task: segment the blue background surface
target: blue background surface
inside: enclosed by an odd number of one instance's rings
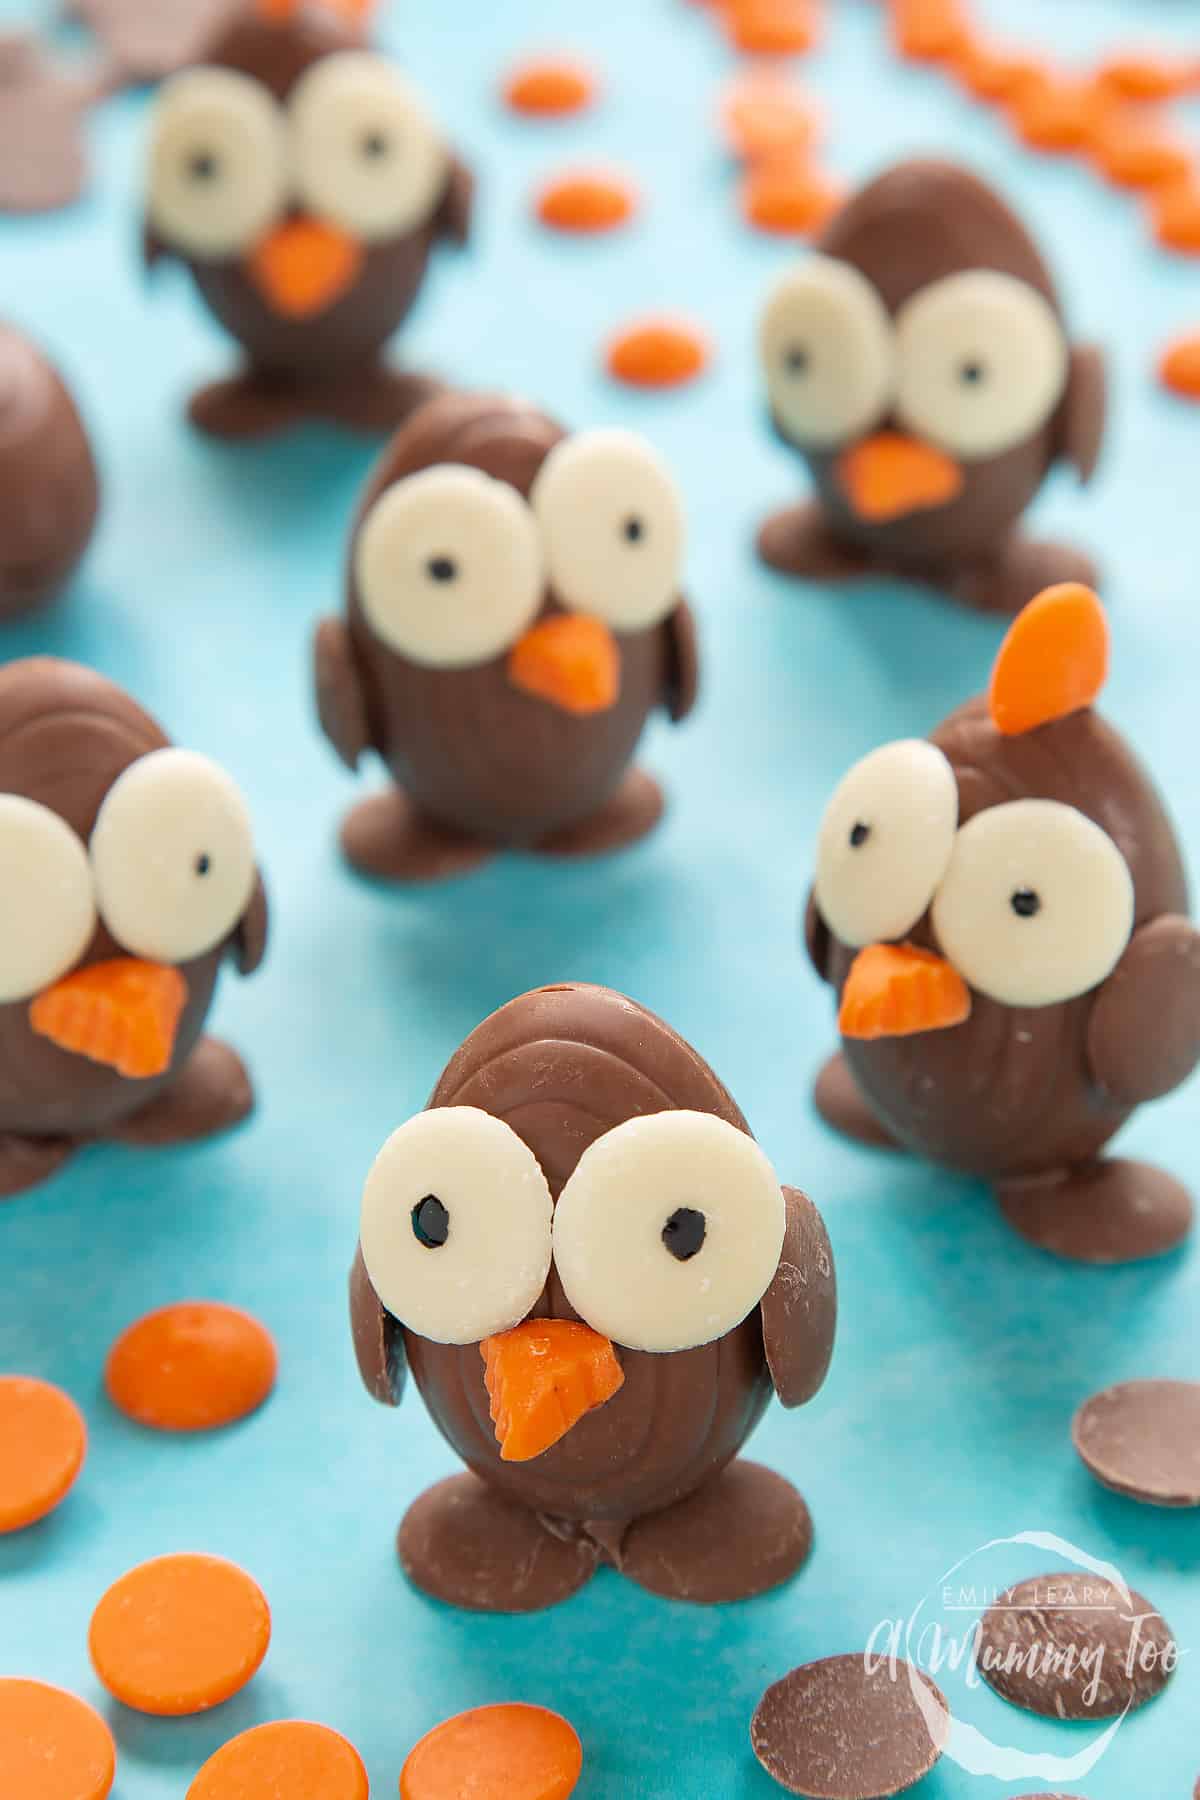
[[[339,866],[333,828],[356,792],[314,730],[307,665],[311,620],[338,603],[344,531],[371,450],[330,434],[239,452],[203,443],[180,424],[183,397],[229,355],[180,276],[145,291],[135,253],[135,195],[145,102],[122,97],[94,116],[92,197],[61,217],[0,223],[0,308],[43,340],[72,380],[94,432],[107,486],[102,528],[75,591],[53,614],[3,635],[4,657],[45,650],[89,661],[134,690],[180,741],[221,759],[250,796],[276,913],[270,961],[252,983],[225,975],[214,1022],[252,1061],[262,1105],[239,1135],[175,1153],[90,1150],[47,1187],[0,1208],[0,1366],[61,1382],[87,1411],[92,1447],[83,1479],[57,1516],[0,1544],[0,1670],[70,1686],[106,1710],[119,1742],[118,1800],[174,1800],[220,1742],[256,1721],[308,1715],[346,1732],[386,1796],[412,1743],[441,1717],[476,1703],[519,1697],[565,1711],[587,1747],[581,1800],[770,1795],[746,1738],[763,1686],[806,1658],[860,1648],[879,1620],[909,1615],[950,1566],[989,1539],[1042,1530],[1111,1560],[1165,1612],[1188,1654],[1168,1696],[1130,1720],[1080,1790],[1095,1800],[1190,1796],[1200,1765],[1200,1517],[1142,1510],[1095,1487],[1070,1452],[1068,1421],[1084,1395],[1118,1378],[1200,1375],[1200,1250],[1120,1273],[1069,1268],[1018,1243],[972,1183],[837,1143],[810,1112],[810,1077],[832,1042],[830,1006],[797,949],[797,917],[821,805],[846,764],[880,740],[926,730],[986,678],[999,628],[897,587],[842,595],[792,587],[757,567],[748,549],[756,518],[797,491],[798,469],[763,428],[751,328],[759,293],[790,251],[744,232],[710,115],[733,60],[714,25],[680,1],[413,0],[385,9],[382,26],[483,178],[478,234],[466,258],[442,257],[403,345],[406,356],[461,381],[517,387],[576,425],[618,421],[647,431],[680,472],[692,517],[689,577],[708,653],[703,706],[684,730],[652,729],[645,751],[673,800],[662,832],[620,859],[564,869],[510,857],[461,884],[404,895],[370,891]],[[393,1557],[393,1530],[407,1503],[455,1464],[411,1390],[399,1415],[376,1409],[359,1389],[343,1315],[361,1179],[384,1135],[421,1105],[446,1057],[485,1013],[526,987],[570,976],[614,984],[661,1012],[716,1065],[784,1178],[805,1186],[826,1213],[844,1296],[840,1342],[828,1388],[806,1412],[771,1411],[752,1450],[802,1485],[817,1520],[817,1550],[801,1579],[777,1597],[711,1612],[661,1603],[606,1573],[567,1605],[538,1619],[485,1621],[435,1608],[407,1589]],[[1174,330],[1200,324],[1199,268],[1154,249],[1133,204],[1070,163],[1033,158],[937,75],[890,59],[876,5],[834,0],[828,44],[802,70],[828,112],[830,165],[851,180],[912,149],[953,150],[1009,191],[1048,245],[1077,328],[1112,349],[1115,419],[1100,480],[1083,494],[1062,474],[1039,503],[1039,522],[1088,536],[1104,556],[1116,651],[1107,705],[1163,780],[1194,864],[1200,849],[1195,660],[1200,417],[1154,387],[1152,356]],[[187,1547],[230,1556],[258,1577],[275,1613],[266,1667],[233,1703],[192,1723],[146,1720],[107,1703],[86,1661],[86,1624],[108,1582],[141,1559]],[[100,1392],[101,1362],[116,1332],[146,1309],[187,1295],[229,1299],[262,1316],[280,1342],[281,1384],[262,1416],[203,1441],[156,1438],[115,1417]],[[1164,0],[995,0],[992,17],[1017,39],[1089,58],[1142,36],[1196,45],[1193,9]],[[674,396],[622,394],[599,373],[597,346],[625,318],[661,305],[689,310],[714,332],[720,357],[708,379]],[[626,163],[648,199],[636,227],[607,241],[563,243],[530,224],[526,197],[540,174],[593,155]],[[607,71],[605,105],[579,121],[543,127],[506,118],[493,99],[495,76],[514,53],[568,40]],[[1139,1115],[1122,1143],[1200,1182],[1196,1088]],[[968,1718],[1004,1742],[1072,1755],[1089,1734],[1031,1721],[949,1680]],[[979,1800],[1072,1782],[973,1778],[946,1761],[920,1791],[925,1800]],[[1057,1558],[1015,1547],[987,1561],[989,1584],[1043,1571]]]

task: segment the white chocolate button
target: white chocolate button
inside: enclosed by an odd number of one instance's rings
[[[997,455],[1028,439],[1045,424],[1061,398],[1067,379],[1070,356],[1060,322],[1043,296],[1023,281],[997,271],[976,269],[949,276],[914,295],[897,314],[897,413],[911,429],[961,457],[971,459]]]
[[[21,795],[0,794],[0,972],[0,1004],[30,998],[68,972],[87,948],[94,931],[96,919],[91,872],[85,847],[72,829],[52,810]]]
[[[1039,1007],[1060,1003],[1095,988],[1112,971],[1129,942],[1134,920],[1134,888],[1129,868],[1115,843],[1098,825],[1072,807],[1048,800],[1025,799],[985,810],[972,818],[958,833],[948,871],[933,905],[933,924],[942,950],[973,989],[1009,1006]]]
[[[219,260],[247,253],[282,211],[287,196],[286,143],[282,114],[267,88],[247,75],[217,68],[198,68],[175,75],[163,87],[152,112],[148,173],[147,212],[150,223],[168,245],[196,259]]]
[[[760,1301],[778,1268],[785,1230],[785,1203],[770,1163],[752,1138],[712,1114],[672,1111],[629,1120],[588,1146],[560,1196],[554,1218],[554,1262],[571,1305],[592,1328],[627,1348],[666,1354],[710,1342],[738,1325]]]
[[[620,429],[598,429],[563,439],[548,455],[535,480],[530,500],[542,535],[550,580],[560,600],[572,610],[600,618],[618,631],[631,632],[649,628],[667,616],[679,601],[685,525],[681,494],[666,464],[641,437]]]
[[[890,406],[894,373],[894,347],[891,321],[878,291],[857,269],[839,260],[815,254],[783,276],[772,289],[760,321],[759,344],[772,410],[787,436],[801,446],[828,450],[856,439],[881,419]]]
[[[526,1317],[542,1292],[550,1266],[552,1201],[548,1185],[534,1154],[505,1122],[472,1107],[447,1107],[422,1112],[394,1132],[378,1154],[364,1187],[360,1229],[362,1256],[374,1290],[387,1311],[409,1329],[437,1343],[470,1344],[513,1327]]]
[[[206,756],[173,747],[153,752],[132,763],[110,789],[99,812],[90,845],[99,910],[114,937],[128,952],[168,963],[183,963],[216,947],[231,934],[249,902],[256,877],[252,830],[246,806],[233,780]]]
[[[924,914],[947,868],[953,850],[958,813],[957,785],[951,765],[941,751],[924,740],[902,740],[881,747],[858,762],[841,781],[825,810],[818,841],[815,899],[826,924],[842,942],[854,948],[902,938]]]
[[[386,59],[365,51],[346,51],[321,58],[299,79],[290,101],[293,161],[299,193],[309,209],[367,242],[382,241],[414,230],[432,215],[448,183],[449,160],[443,141],[419,94]]]
[[[354,551],[354,567],[363,611],[375,634],[394,652],[426,667],[455,668],[486,663],[510,647],[541,610],[544,580],[541,549],[532,513],[515,489],[472,468],[448,463],[423,470],[386,488],[360,526]]]

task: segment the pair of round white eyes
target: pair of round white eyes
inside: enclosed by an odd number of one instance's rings
[[[859,436],[892,410],[905,426],[965,460],[995,456],[1030,438],[1050,417],[1066,386],[1069,356],[1061,325],[1045,298],[1025,282],[997,271],[973,268],[947,277],[914,294],[891,320],[875,287],[852,265],[819,254],[783,278],[772,292],[761,320],[760,344],[772,407],[787,436],[812,449],[832,449]]]
[[[1108,976],[1129,942],[1134,916],[1133,881],[1126,861],[1109,835],[1078,810],[1058,802],[1028,798],[983,810],[959,829],[957,785],[952,767],[940,750],[925,741],[911,740],[884,746],[855,765],[836,790],[820,827],[814,896],[821,914],[835,935],[852,948],[903,938],[931,907],[934,932],[942,950],[972,988],[1007,1005],[1035,1007],[1058,1003],[1088,991]]]
[[[531,1151],[502,1120],[468,1106],[423,1112],[393,1134],[377,1157],[364,1189],[360,1239],[365,1266],[381,1302],[404,1326],[438,1343],[469,1344],[516,1326],[539,1300],[553,1259],[570,1305],[594,1330],[628,1348],[664,1354],[711,1342],[739,1324],[762,1298],[778,1267],[785,1230],[784,1198],[771,1166],[751,1137],[712,1115],[679,1110],[636,1118],[616,1127],[585,1150],[554,1207],[544,1175]]]
[[[153,115],[147,204],[150,221],[164,240],[196,258],[220,259],[248,251],[285,209],[292,190],[307,209],[369,242],[400,235],[422,224],[433,212],[447,179],[448,160],[444,145],[419,96],[386,61],[367,52],[345,51],[320,59],[297,81],[285,113],[264,85],[237,71],[206,67],[180,73],[165,85]]]
[[[619,632],[646,629],[665,618],[677,603],[684,530],[682,501],[676,484],[660,458],[637,435],[619,430],[597,430],[559,441],[537,474],[528,505],[515,489],[474,469],[456,464],[437,465],[392,484],[375,503],[359,528],[354,551],[354,572],[364,614],[378,637],[398,654],[425,667],[457,668],[485,663],[508,649],[540,613],[547,580],[567,607],[602,619]]]
[[[256,876],[251,824],[243,801],[231,779],[207,758],[185,750],[163,749],[135,761],[113,785],[100,808],[88,849],[58,814],[38,802],[13,794],[0,795],[0,866],[6,871],[0,898],[0,1004],[26,999],[67,973],[85,951],[101,917],[116,941],[132,954],[169,963],[183,963],[216,947],[233,929],[249,901]]]

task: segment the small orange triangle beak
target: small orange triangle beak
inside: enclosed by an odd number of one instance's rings
[[[508,1332],[487,1338],[480,1344],[491,1415],[503,1461],[528,1461],[540,1455],[565,1436],[586,1413],[606,1403],[620,1388],[626,1378],[610,1341],[579,1322],[531,1318]]]
[[[582,716],[605,711],[615,705],[620,693],[620,651],[613,633],[602,620],[587,615],[559,613],[541,621],[524,634],[511,651],[508,663],[509,680],[519,689],[571,713]]]
[[[838,1027],[844,1037],[863,1040],[912,1035],[951,1027],[965,1022],[971,1011],[970,994],[965,982],[951,964],[933,953],[908,945],[879,944],[862,949],[855,958],[843,990]]]
[[[297,319],[314,316],[334,304],[355,283],[363,263],[363,249],[357,241],[335,227],[317,219],[303,216],[283,221],[257,244],[248,262],[250,275],[271,308],[283,317]]]
[[[131,958],[117,958],[78,969],[38,995],[29,1007],[31,1029],[64,1050],[113,1068],[129,1079],[146,1079],[163,1073],[170,1067],[179,1021],[188,997],[185,977],[173,967]]]
[[[935,447],[897,432],[880,432],[856,444],[838,458],[834,472],[857,516],[871,523],[885,523],[907,515],[947,504],[956,498],[965,484],[962,470],[954,460]]]

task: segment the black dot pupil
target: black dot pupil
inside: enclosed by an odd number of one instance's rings
[[[631,516],[624,521],[623,528],[623,535],[629,543],[640,543],[645,535],[645,526],[643,520],[636,516]]]
[[[379,131],[371,131],[366,134],[362,141],[363,152],[366,157],[373,160],[377,160],[387,155],[391,146],[386,135]]]
[[[1033,889],[1023,888],[1017,890],[1012,894],[1010,902],[1013,911],[1019,918],[1031,918],[1039,912],[1041,905],[1040,897]]]
[[[663,1228],[662,1239],[667,1250],[680,1262],[689,1260],[699,1252],[705,1240],[706,1232],[706,1221],[703,1213],[688,1207],[681,1207],[671,1214]]]
[[[424,1247],[433,1249],[442,1247],[447,1241],[449,1234],[449,1215],[447,1209],[435,1195],[428,1194],[411,1211],[413,1234]]]
[[[207,875],[210,871],[212,865],[210,856],[206,853],[202,853],[196,857],[194,866],[196,875],[203,877]]]
[[[789,348],[786,353],[786,367],[790,373],[798,375],[805,373],[809,366],[810,359],[808,350],[802,346],[796,345]]]
[[[984,365],[980,361],[969,360],[960,367],[960,378],[966,385],[978,385],[983,382],[986,372]]]
[[[218,172],[218,159],[214,153],[206,151],[200,151],[192,154],[188,160],[187,169],[189,176],[193,179],[204,182],[211,181]]]
[[[432,579],[439,582],[448,582],[454,580],[458,573],[458,565],[452,558],[443,555],[430,558],[427,564],[427,570]]]
[[[870,835],[870,825],[858,820],[853,826],[849,835],[849,842],[851,847],[856,849],[861,847],[868,839]]]

